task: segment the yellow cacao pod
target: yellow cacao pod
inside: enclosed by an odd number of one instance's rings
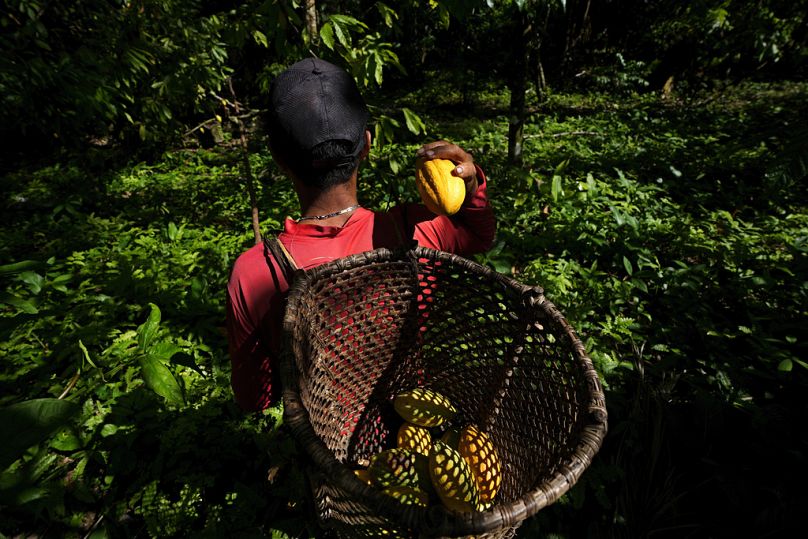
[[[432,484],[440,499],[448,509],[459,512],[470,512],[478,510],[478,497],[476,485],[469,466],[459,453],[439,440],[434,442],[429,459],[429,470]]]
[[[433,159],[420,162],[416,169],[416,184],[422,201],[429,210],[438,215],[452,215],[459,210],[466,196],[465,183],[462,178],[451,175],[456,166],[452,161],[441,159]]]
[[[437,426],[456,415],[456,410],[447,397],[437,392],[426,388],[417,388],[403,393],[396,396],[393,403],[394,408],[405,421],[424,427],[432,427]]]
[[[411,450],[424,455],[428,457],[432,443],[431,432],[425,427],[413,424],[405,421],[400,427],[397,436],[397,447]]]
[[[427,491],[431,490],[430,476],[428,471],[429,463],[427,456],[406,449],[394,448],[380,452],[372,457],[368,470],[374,485],[383,488],[397,486],[405,486]]]
[[[501,463],[496,449],[489,436],[475,425],[469,425],[462,430],[458,444],[458,452],[469,465],[471,472],[476,484],[480,503],[485,504],[492,501],[496,495],[502,482],[502,476]]]

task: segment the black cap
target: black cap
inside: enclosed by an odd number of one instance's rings
[[[291,66],[277,76],[272,82],[269,93],[268,125],[271,142],[275,147],[281,147],[300,158],[307,158],[314,147],[326,141],[341,140],[351,142],[353,150],[344,157],[353,159],[362,149],[369,112],[353,78],[341,68],[318,58],[307,58]]]

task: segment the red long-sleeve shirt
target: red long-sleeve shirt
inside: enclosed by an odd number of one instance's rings
[[[423,246],[466,256],[489,249],[495,234],[495,218],[486,196],[486,178],[478,166],[477,173],[479,188],[475,194],[468,197],[458,213],[451,217],[436,216],[419,203],[393,207],[389,212],[375,212],[362,208],[357,209],[342,227],[302,223],[287,218],[279,239],[301,269],[308,269],[335,259],[383,247],[391,248],[401,245],[400,235],[406,224],[413,230],[413,238]],[[270,256],[273,267],[270,271],[262,244],[258,244],[242,254],[235,262],[227,289],[227,330],[232,368],[231,384],[237,402],[244,410],[261,410],[280,398],[277,361],[280,352],[284,296],[289,287],[276,261]]]

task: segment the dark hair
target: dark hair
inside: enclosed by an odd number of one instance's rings
[[[355,144],[345,140],[332,140],[326,141],[316,146],[306,156],[292,151],[282,143],[270,144],[274,156],[294,174],[305,185],[323,190],[347,182],[359,165],[360,159],[359,155],[364,147],[364,138],[360,143],[359,148],[355,150]]]

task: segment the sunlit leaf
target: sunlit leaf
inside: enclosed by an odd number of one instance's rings
[[[334,28],[332,22],[327,22],[321,27],[320,32],[320,36],[322,41],[330,50],[334,50]]]
[[[255,42],[259,44],[265,48],[268,48],[268,41],[266,35],[262,32],[258,30],[254,30],[252,34]]]
[[[40,292],[44,283],[44,277],[37,273],[30,271],[25,271],[20,274],[18,278],[19,279],[28,285],[28,287],[32,294],[36,295]]]
[[[404,107],[402,110],[408,130],[414,134],[420,134],[426,132],[426,127],[421,117],[408,108]]]
[[[560,194],[562,194],[562,180],[561,176],[556,174],[552,177],[551,192],[551,196],[554,202],[557,202]]]
[[[150,353],[141,356],[140,361],[142,371],[142,375],[147,387],[173,404],[180,404],[184,402],[182,390],[174,375],[168,367],[156,356]]]
[[[137,329],[138,341],[138,345],[141,350],[146,351],[158,331],[161,318],[161,310],[154,304],[150,303],[150,313],[146,322],[145,322]]]

